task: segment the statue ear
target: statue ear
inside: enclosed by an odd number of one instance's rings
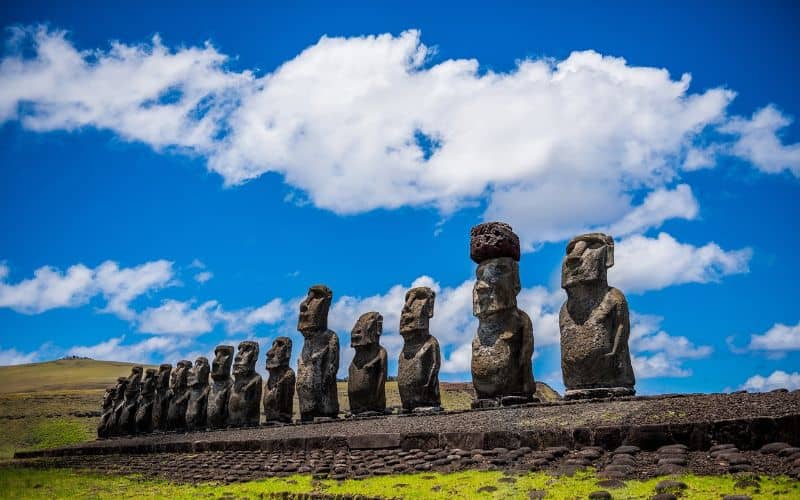
[[[430,294],[428,301],[429,299],[429,308],[428,317],[431,318],[434,316],[435,292],[431,291]]]
[[[614,264],[614,242],[612,237],[608,235],[606,243],[606,268],[611,268]]]

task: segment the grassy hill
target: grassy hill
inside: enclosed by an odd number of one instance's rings
[[[89,359],[63,359],[54,361],[0,367],[0,379],[3,383],[0,387],[0,394],[19,393],[32,393],[54,391],[101,390],[110,385],[120,376],[127,376],[134,364],[114,361],[100,361]]]

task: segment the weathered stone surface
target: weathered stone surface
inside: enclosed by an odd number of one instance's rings
[[[339,407],[336,380],[339,364],[339,342],[337,334],[327,328],[327,318],[333,292],[325,285],[315,285],[309,288],[307,298],[301,303],[298,321],[298,329],[304,337],[304,344],[298,361],[297,388],[301,417],[305,421],[310,421],[317,417],[337,418]]]
[[[259,343],[252,341],[239,342],[237,355],[234,360],[233,369],[234,382],[230,390],[228,402],[228,414],[227,425],[234,426],[258,425],[260,420],[260,407],[262,396],[262,377],[254,370],[259,354]]]
[[[633,395],[635,380],[628,347],[630,328],[628,306],[623,293],[607,284],[607,271],[614,263],[613,253],[614,245],[612,237],[599,233],[590,233],[575,237],[568,244],[562,266],[562,286],[567,292],[568,298],[560,312],[559,322],[561,337],[562,373],[566,388],[565,399]]]
[[[518,308],[516,298],[521,288],[519,276],[519,240],[508,225],[500,223],[487,223],[474,227],[471,233],[471,253],[478,264],[473,292],[473,313],[479,320],[479,326],[472,344],[472,376],[477,398],[474,406],[486,406],[481,400],[507,401],[519,404],[532,401],[536,389],[532,368],[533,340],[532,323],[527,314]],[[516,257],[509,249],[516,249]],[[475,258],[476,252],[481,258]]]
[[[186,422],[188,430],[202,429],[206,429],[207,419],[207,411],[209,391],[209,376],[210,368],[207,358],[203,357],[198,357],[193,368],[188,375],[187,384],[189,388],[189,397],[186,415]]]
[[[167,427],[167,419],[171,395],[170,388],[170,384],[172,377],[172,366],[169,364],[161,364],[156,375],[156,385],[152,416],[153,421],[152,426],[154,430],[165,430]]]
[[[100,438],[108,437],[112,431],[111,426],[113,422],[114,402],[116,391],[116,386],[106,388],[102,401],[101,408],[101,418],[97,428],[97,436]]]
[[[292,348],[292,340],[287,337],[277,337],[273,342],[272,347],[268,350],[266,358],[266,365],[269,375],[263,401],[263,410],[267,422],[291,422],[293,413],[293,406],[295,387],[295,373],[289,366]]]
[[[167,429],[174,430],[185,429],[186,425],[186,413],[190,392],[187,384],[189,372],[192,367],[191,361],[185,360],[181,360],[176,365],[176,367],[171,376],[169,409],[167,415]]]
[[[230,390],[233,384],[233,380],[230,375],[234,354],[234,347],[230,345],[217,345],[214,351],[215,356],[212,362],[210,375],[211,379],[211,384],[209,390],[207,408],[207,426],[210,428],[220,428],[227,425],[228,413],[228,400],[230,396]]]
[[[136,430],[135,419],[138,398],[140,391],[140,386],[143,370],[141,366],[134,366],[131,370],[124,393],[124,397],[123,406],[118,423],[118,430],[120,434],[134,434]]]
[[[156,378],[156,370],[148,367],[141,382],[140,392],[137,403],[137,408],[135,416],[135,429],[137,433],[150,433],[153,429],[153,409],[155,400]]]
[[[383,413],[386,408],[385,385],[388,366],[388,359],[386,351],[379,343],[380,336],[382,332],[383,317],[377,312],[368,312],[359,317],[351,332],[351,346],[355,349],[356,353],[349,367],[348,388],[348,394],[350,410],[354,415],[366,412],[376,412]]]
[[[411,288],[406,294],[404,305],[400,320],[400,333],[404,340],[404,345],[399,357],[398,374],[397,380],[403,411],[412,411],[416,408],[428,407],[441,408],[438,374],[441,364],[441,357],[439,343],[429,332],[429,322],[434,313],[435,292],[427,287]]]
[[[470,256],[472,260],[478,264],[487,260],[496,258],[507,257],[511,258],[516,261],[520,261],[520,244],[518,236],[514,233],[511,227],[507,224],[499,222],[488,222],[472,227],[470,234]]]

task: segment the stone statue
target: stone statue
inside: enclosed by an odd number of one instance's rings
[[[124,398],[123,407],[118,424],[118,429],[120,434],[135,434],[136,429],[135,422],[135,417],[137,409],[137,404],[140,391],[140,387],[143,370],[141,366],[132,367],[124,393]]]
[[[124,401],[125,393],[128,381],[128,377],[118,377],[115,388],[113,405],[113,409],[108,427],[108,436],[120,435],[120,428],[119,424],[122,419],[122,414],[124,407]]]
[[[295,374],[289,365],[292,347],[292,340],[287,337],[277,337],[273,342],[272,347],[267,351],[266,365],[269,375],[263,401],[264,414],[266,422],[280,422],[291,423],[293,414],[293,404],[295,388]]]
[[[106,387],[102,401],[101,412],[101,418],[97,428],[97,434],[98,438],[104,438],[109,436],[110,429],[110,425],[113,420],[114,401],[115,395],[116,387]]]
[[[165,430],[166,426],[170,400],[170,383],[172,379],[172,366],[169,364],[161,364],[156,375],[156,384],[152,415],[152,426],[153,430]]]
[[[209,376],[210,368],[207,358],[203,357],[198,357],[195,362],[194,368],[190,370],[187,381],[189,389],[189,396],[186,414],[186,423],[188,430],[192,430],[205,429],[207,420],[207,408],[209,392]]]
[[[173,372],[173,379],[170,389],[170,402],[167,417],[167,429],[172,430],[182,430],[186,428],[186,413],[190,392],[187,383],[189,373],[192,367],[191,361],[185,360],[181,360],[176,364],[176,368]]]
[[[262,395],[262,377],[254,371],[259,353],[259,343],[252,341],[239,342],[237,355],[234,360],[233,369],[234,382],[231,388],[228,401],[228,426],[258,426],[260,421],[260,407]]]
[[[472,344],[471,370],[476,397],[472,407],[482,407],[533,402],[536,389],[532,370],[533,340],[532,323],[528,315],[517,307],[517,296],[521,289],[518,261],[520,257],[519,239],[510,226],[499,222],[488,222],[473,227],[471,231],[470,256],[478,264],[473,292],[473,313],[479,320],[479,325]]]
[[[140,392],[137,402],[137,408],[135,416],[135,428],[137,433],[148,433],[153,431],[153,409],[155,400],[156,378],[156,370],[148,367],[145,371],[144,377],[141,382]]]
[[[568,244],[562,266],[562,286],[566,291],[568,297],[560,312],[559,321],[561,337],[561,361],[564,383],[566,387],[565,399],[574,399],[633,395],[635,380],[628,345],[630,329],[628,306],[623,293],[607,284],[607,271],[614,263],[614,243],[612,237],[599,233],[590,233],[575,237]]]
[[[377,312],[369,312],[360,316],[351,332],[351,346],[355,349],[356,353],[349,367],[348,392],[350,411],[354,414],[361,414],[374,412],[382,414],[386,411],[385,383],[387,372],[387,352],[379,343],[379,339],[382,332],[383,317]]]
[[[304,344],[298,361],[297,386],[301,419],[307,421],[319,417],[336,418],[339,411],[336,377],[339,365],[339,342],[337,334],[327,328],[327,317],[332,298],[332,291],[324,285],[316,285],[309,288],[307,297],[301,302],[298,323],[298,329],[304,337]]]
[[[234,350],[233,346],[227,345],[220,345],[215,348],[215,356],[212,362],[211,373],[211,377],[212,381],[208,395],[207,414],[207,426],[211,428],[221,428],[227,426],[228,410],[228,400],[233,382],[230,374]]]
[[[435,292],[427,287],[411,288],[406,294],[405,301],[400,320],[400,333],[405,341],[399,359],[397,382],[404,412],[441,410],[438,374],[441,363],[439,342],[429,333],[429,322],[434,312]]]

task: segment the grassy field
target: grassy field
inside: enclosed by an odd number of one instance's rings
[[[117,377],[128,375],[133,364],[79,359],[69,359],[48,362],[4,367],[0,367],[0,378],[4,383],[0,390],[0,459],[10,458],[16,450],[40,449],[73,444],[94,439],[98,417],[90,414],[99,410],[104,388],[114,383]],[[469,407],[472,397],[470,384],[454,384],[442,383],[442,404],[447,409],[464,409]],[[396,382],[386,382],[387,406],[400,406],[400,400]],[[342,411],[348,411],[347,383],[341,381],[338,386],[340,404]]]
[[[139,477],[101,476],[90,473],[65,470],[40,470],[0,468],[0,498],[171,498],[263,498],[284,493],[304,494],[313,493],[379,496],[386,498],[437,498],[441,499],[464,498],[521,499],[538,498],[534,492],[547,491],[546,498],[565,499],[575,498],[586,499],[589,493],[602,489],[610,491],[615,499],[645,499],[653,496],[658,479],[643,481],[628,481],[618,488],[603,486],[591,471],[580,472],[571,477],[563,476],[555,477],[543,472],[514,475],[508,475],[495,471],[470,471],[447,474],[424,473],[374,477],[361,480],[314,480],[307,474],[227,485],[217,484],[180,485],[164,481],[146,480]],[[731,476],[701,476],[687,475],[676,479],[684,482],[689,487],[681,493],[684,498],[717,500],[726,494],[745,494],[755,498],[800,498],[800,483],[785,477],[770,478],[764,477],[746,483]]]

